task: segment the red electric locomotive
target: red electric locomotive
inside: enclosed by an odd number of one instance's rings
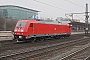
[[[66,37],[70,36],[71,32],[70,30],[70,26],[67,24],[68,25],[63,25],[57,22],[48,22],[44,21],[30,20],[19,20],[16,25],[14,31],[14,36],[16,40],[17,38],[17,41],[24,41],[28,40],[33,41],[38,40],[38,38],[42,40],[45,38],[51,38],[49,37],[55,38],[62,37]]]

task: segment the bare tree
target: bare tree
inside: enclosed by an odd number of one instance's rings
[[[9,18],[6,19],[4,16],[0,15],[0,30],[12,30],[10,31],[14,30],[14,28],[18,20],[15,20],[11,18],[7,19]]]
[[[0,30],[4,30],[4,25],[5,19],[0,13]]]

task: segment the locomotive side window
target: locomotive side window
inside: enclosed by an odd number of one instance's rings
[[[33,27],[33,23],[30,23],[30,27]]]

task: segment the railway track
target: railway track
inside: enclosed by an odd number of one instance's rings
[[[87,57],[90,55],[90,53],[89,53],[90,51],[87,51],[88,49],[90,50],[90,43],[87,44],[82,46],[81,48],[79,47],[79,48],[76,48],[76,50],[69,54],[58,60],[87,60]],[[86,52],[87,51],[87,52]]]
[[[73,52],[76,52],[76,51],[81,51],[87,48],[90,47],[90,43],[88,43],[87,41],[85,41],[84,40],[80,42],[80,41],[74,43],[70,43],[70,45],[67,44],[67,46],[65,46],[63,48],[57,49],[47,53],[46,55],[44,55],[44,57],[41,56],[42,58],[40,58],[38,59],[37,57],[35,60],[70,60],[70,59],[67,59],[67,56],[71,55],[71,52],[73,54]],[[75,47],[73,48],[73,46],[79,45],[80,47],[77,48]],[[50,58],[51,55],[53,56]],[[90,42],[89,39],[87,39]],[[85,46],[84,44],[86,44]],[[72,58],[71,60],[73,60]],[[77,58],[76,60],[78,60]],[[73,51],[72,48],[73,48]],[[47,57],[45,58],[45,57]],[[66,58],[64,59],[64,58]],[[88,43],[88,44],[87,44]],[[81,48],[82,47],[82,48]],[[88,53],[89,53],[89,52]],[[49,53],[49,54],[48,54]],[[44,58],[44,59],[43,58]]]
[[[75,34],[77,35],[73,35],[68,38],[62,39],[58,39],[48,40],[41,42],[42,41],[38,42],[33,43],[35,44],[29,42],[17,44],[16,41],[8,41],[0,42],[0,52],[7,50],[14,49],[12,50],[16,49],[28,47],[32,46],[30,47],[35,46],[39,46],[43,45],[56,43],[61,42],[69,41],[75,39],[83,38],[84,34],[79,35],[81,34]],[[40,43],[42,44],[39,44]],[[12,46],[13,46],[13,47],[12,48]]]
[[[90,60],[90,55],[88,56],[87,56],[85,60]]]
[[[4,60],[8,59],[9,60],[17,60],[15,59],[19,60],[32,59],[32,58],[37,59],[39,59],[40,60],[43,56],[45,59],[46,55],[47,54],[51,52],[56,51],[61,49],[66,48],[70,46],[71,46],[82,43],[83,41],[84,43],[88,41],[88,37],[85,41],[85,38],[81,38],[83,39],[74,40],[66,42],[54,44],[42,46],[34,47],[30,48],[18,49],[12,50],[8,50],[0,54],[0,59]],[[50,57],[49,56],[49,58],[50,58]]]

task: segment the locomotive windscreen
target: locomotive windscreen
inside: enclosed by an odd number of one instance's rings
[[[26,23],[27,22],[18,22],[16,25],[16,27],[24,27]]]

